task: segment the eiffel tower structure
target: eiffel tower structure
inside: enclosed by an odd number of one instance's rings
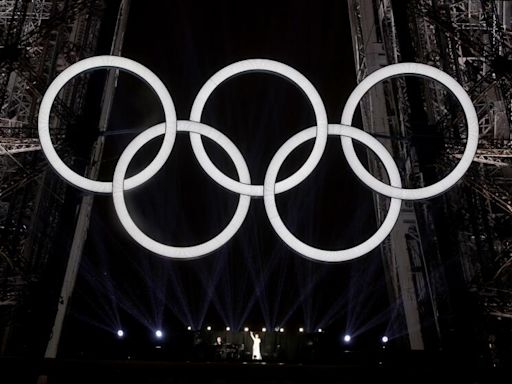
[[[510,331],[512,323],[512,158],[510,135],[512,104],[512,28],[512,3],[505,1],[470,0],[458,1],[432,0],[416,0],[405,2],[386,0],[365,1],[350,0],[349,4],[354,52],[358,82],[379,68],[390,64],[411,61],[432,65],[450,74],[465,88],[474,104],[478,115],[480,132],[479,149],[470,170],[456,186],[442,196],[427,201],[405,202],[397,227],[381,250],[388,272],[390,300],[401,304],[400,318],[408,331],[407,343],[411,349],[434,349],[468,345],[468,350],[479,346],[487,350],[487,361],[492,365],[503,364],[501,357],[510,355]],[[364,129],[381,138],[396,160],[406,187],[413,188],[431,184],[446,175],[460,158],[464,149],[467,130],[462,109],[453,96],[437,82],[404,75],[382,83],[370,90],[360,105]],[[387,199],[377,196],[375,202],[378,221],[386,213]],[[381,166],[369,155],[369,165],[375,176],[385,179]]]

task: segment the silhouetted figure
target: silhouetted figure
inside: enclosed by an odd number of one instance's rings
[[[255,334],[255,336],[251,330],[250,335],[253,341],[253,345],[252,358],[254,360],[262,360],[260,349],[261,340],[258,334]]]
[[[215,359],[218,360],[225,360],[226,358],[226,353],[225,346],[220,336],[218,336],[214,345],[214,349]]]

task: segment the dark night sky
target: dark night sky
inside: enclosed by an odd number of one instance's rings
[[[379,252],[375,251],[355,261],[338,264],[326,264],[307,260],[291,251],[278,239],[266,217],[262,199],[253,199],[248,215],[241,229],[229,243],[214,253],[195,261],[174,261],[155,255],[139,246],[120,228],[110,196],[101,196],[96,199],[67,331],[65,344],[69,346],[100,340],[97,332],[112,332],[120,326],[142,335],[159,326],[179,332],[188,324],[198,327],[210,324],[219,328],[251,326],[325,328],[338,332],[369,329],[378,333],[386,329],[391,317]],[[255,2],[133,1],[122,56],[136,60],[155,72],[168,88],[174,101],[179,119],[187,119],[196,94],[209,77],[228,64],[247,58],[269,58],[290,65],[305,75],[314,85],[324,101],[330,123],[339,122],[345,101],[356,84],[347,5],[344,1],[320,3],[308,1]],[[262,183],[266,169],[274,153],[292,135],[315,124],[313,110],[304,95],[294,86],[279,77],[251,73],[227,81],[216,90],[206,106],[202,121],[225,133],[239,148],[248,163],[253,183]],[[157,240],[174,245],[190,245],[210,239],[229,221],[238,197],[220,187],[203,172],[193,155],[186,134],[179,134],[171,156],[164,168],[145,185],[127,194],[129,208],[140,227]],[[277,198],[277,204],[287,226],[304,242],[326,249],[348,248],[368,238],[374,230],[373,196],[356,178],[346,165],[338,138],[329,138],[325,154],[314,172],[302,184]],[[155,95],[138,79],[123,73],[120,78],[109,130],[141,129],[162,121],[162,109]],[[110,180],[118,156],[134,135],[112,135],[107,138],[102,174],[102,180]],[[311,142],[295,152],[283,167],[280,176],[289,175],[303,163],[312,147]],[[218,166],[234,177],[234,169],[225,155],[214,144],[206,143],[207,149]],[[133,170],[142,168],[160,146],[156,139],[135,158]]]

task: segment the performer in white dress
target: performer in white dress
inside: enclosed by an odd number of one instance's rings
[[[261,340],[258,334],[254,335],[252,331],[251,330],[250,335],[253,341],[253,345],[252,358],[254,360],[262,360],[260,349]]]

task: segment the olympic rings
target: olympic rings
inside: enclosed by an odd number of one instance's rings
[[[122,225],[135,241],[147,249],[159,255],[180,259],[190,259],[202,256],[214,251],[229,241],[242,225],[249,208],[251,196],[263,196],[265,208],[271,224],[279,237],[294,250],[307,258],[328,262],[339,262],[357,258],[377,247],[391,232],[399,216],[401,201],[429,198],[438,195],[453,186],[466,172],[476,152],[478,141],[478,122],[475,109],[467,93],[452,77],[437,69],[423,64],[411,63],[394,64],[377,70],[361,82],[349,97],[342,114],[341,124],[328,124],[324,105],[314,86],[301,74],[287,65],[271,60],[256,59],[237,62],[222,69],[209,79],[201,89],[194,101],[189,121],[177,121],[173,101],[163,83],[147,68],[129,59],[113,56],[97,56],[80,61],[64,70],[50,85],[42,100],[38,121],[41,146],[52,167],[69,183],[85,190],[100,193],[112,193],[114,206]],[[422,76],[441,82],[456,96],[463,108],[468,124],[468,138],[466,148],[460,161],[450,174],[435,184],[418,189],[402,189],[399,172],[394,160],[382,144],[365,132],[350,126],[355,110],[364,94],[378,82],[401,74]],[[66,166],[58,156],[51,142],[49,131],[49,119],[52,103],[65,83],[82,72],[105,67],[123,69],[143,79],[153,88],[163,105],[165,122],[149,128],[137,136],[124,150],[117,163],[112,182],[102,182],[91,180],[79,175]],[[318,249],[305,244],[290,233],[280,218],[275,202],[275,195],[293,188],[305,179],[317,165],[325,148],[328,135],[340,135],[343,150],[351,167],[359,178],[371,189],[391,198],[388,214],[378,230],[366,241],[349,249],[333,251]],[[193,150],[199,163],[207,174],[220,185],[240,195],[238,205],[233,217],[226,227],[215,237],[201,244],[187,247],[177,247],[163,244],[156,241],[141,231],[133,221],[125,204],[124,191],[142,184],[158,172],[170,155],[177,131],[189,133]],[[237,147],[224,134],[200,122],[203,109],[208,99],[217,86],[233,76],[254,71],[273,73],[285,77],[300,87],[312,104],[316,118],[316,126],[304,130],[291,137],[275,154],[267,170],[263,185],[252,185],[246,162]],[[390,180],[390,186],[378,180],[366,170],[357,157],[351,139],[356,139],[370,148],[384,164]],[[276,183],[277,174],[283,162],[296,147],[314,137],[315,141],[311,154],[299,170],[287,178]],[[138,150],[148,142],[163,134],[164,138],[160,149],[154,160],[141,172],[125,180],[126,172],[130,162]],[[220,171],[208,157],[201,139],[203,135],[214,141],[226,151],[235,165],[239,180],[232,179]]]

